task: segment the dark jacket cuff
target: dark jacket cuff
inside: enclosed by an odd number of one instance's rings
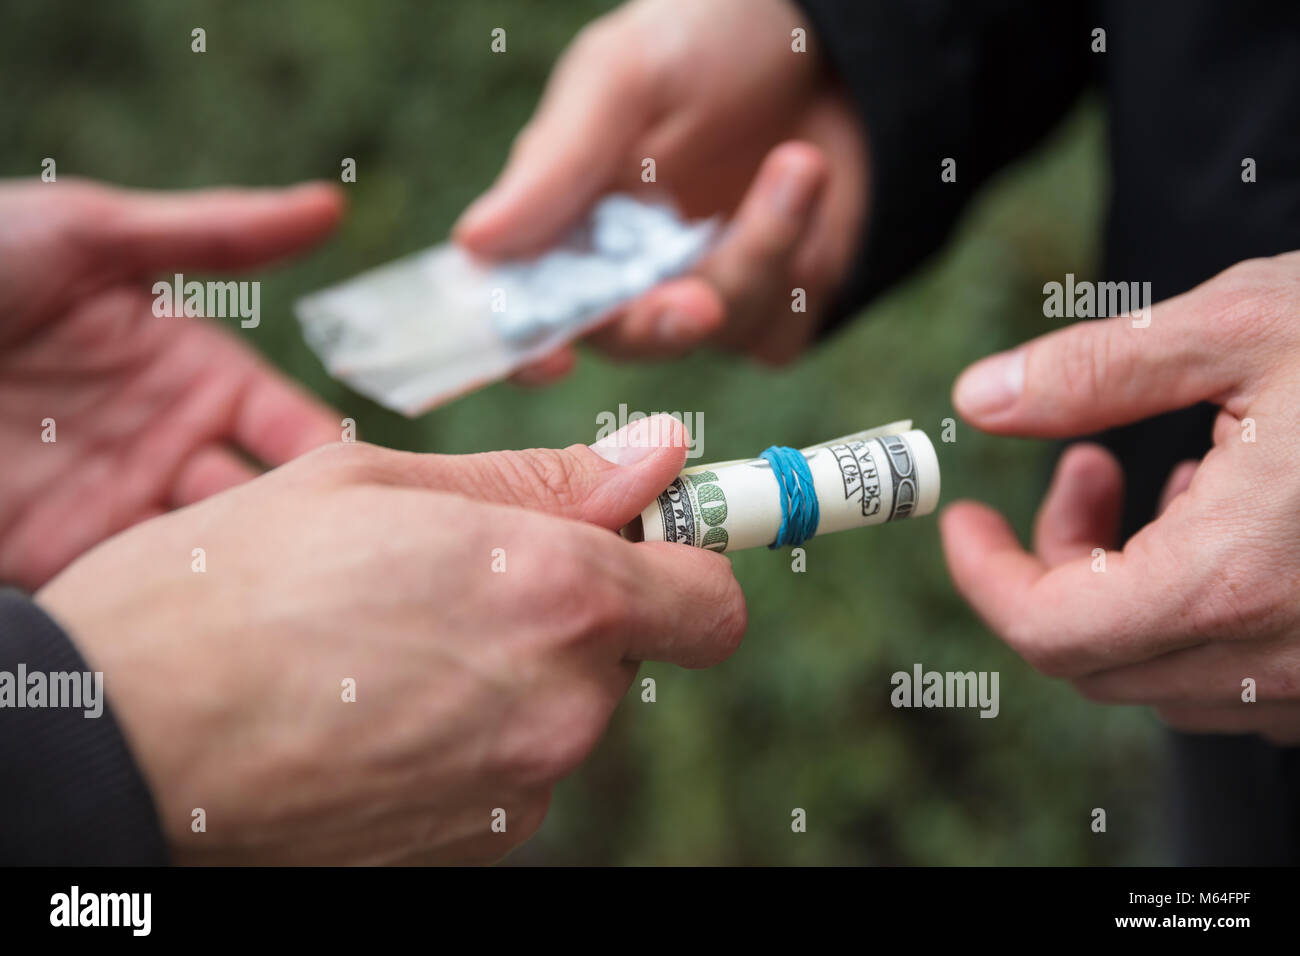
[[[0,865],[160,865],[169,862],[166,846],[152,797],[104,697],[102,677],[98,681],[67,635],[35,602],[15,590],[0,591]],[[51,682],[50,675],[74,675],[79,686],[75,691],[71,679]],[[59,684],[57,701],[51,688]]]

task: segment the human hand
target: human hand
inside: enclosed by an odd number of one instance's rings
[[[722,661],[738,646],[746,624],[744,600],[726,557],[693,548],[629,543],[614,533],[670,483],[686,458],[683,431],[661,429],[662,447],[618,447],[626,431],[603,441],[601,454],[629,456],[618,466],[585,447],[461,456],[416,455],[356,444],[329,445],[238,488],[124,532],[75,562],[37,595],[38,602],[66,628],[94,670],[102,671],[108,701],[150,785],[173,853],[178,862],[291,864],[485,861],[499,857],[537,830],[555,784],[590,752],[644,659],[697,667]],[[206,833],[190,831],[195,807],[206,811]],[[195,547],[205,549],[206,572],[190,569]],[[491,830],[495,809],[505,810],[506,832]],[[355,680],[355,703],[342,700],[346,679]]]
[[[231,270],[257,266],[303,249],[332,230],[342,211],[338,192],[319,184],[280,190],[221,190],[168,194],[117,189],[86,182],[9,181],[0,184],[0,458],[11,464],[0,475],[0,578],[34,590],[89,547],[125,528],[248,479],[256,473],[236,452],[240,450],[272,466],[339,437],[339,418],[264,363],[237,338],[208,319],[154,316],[152,279],[184,269]],[[42,441],[43,420],[54,419],[56,442]]]
[[[790,0],[637,0],[588,25],[561,58],[533,119],[521,130],[498,182],[466,211],[453,231],[457,241],[482,258],[528,255],[558,238],[601,194],[613,191],[643,192],[642,159],[655,159],[658,185],[691,217],[728,214],[732,223],[720,243],[690,276],[664,283],[617,312],[591,339],[606,352],[623,357],[672,356],[714,342],[774,364],[794,358],[813,335],[822,312],[848,267],[865,214],[867,187],[866,137],[856,113],[824,70],[811,35],[807,54],[792,51],[792,29],[811,27]],[[576,359],[567,346],[517,375],[519,380],[539,384],[565,375]],[[807,312],[792,311],[792,289],[806,290]]]
[[[1149,327],[1134,327],[1130,317],[1081,322],[975,364],[955,384],[954,405],[971,424],[995,434],[1058,438],[1089,433],[1206,401],[1219,405],[1211,451],[1199,462],[1184,462],[1169,475],[1161,514],[1115,552],[1122,479],[1116,459],[1095,444],[1073,447],[1063,458],[1037,518],[1034,554],[1023,551],[1005,520],[988,507],[968,502],[951,506],[940,521],[948,563],[957,588],[991,627],[1041,672],[1070,679],[1081,692],[1095,701],[1151,705],[1174,728],[1193,732],[1258,733],[1275,743],[1300,743],[1300,538],[1293,527],[1300,508],[1300,448],[1296,443],[1300,397],[1300,252],[1240,263],[1183,295],[1154,306]],[[1258,702],[1246,703],[1246,678],[1253,679]],[[1103,565],[1093,557],[1097,548],[1105,549]]]

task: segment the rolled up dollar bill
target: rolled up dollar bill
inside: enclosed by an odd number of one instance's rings
[[[800,450],[806,468],[785,466],[790,455],[725,462],[688,468],[623,531],[632,540],[675,542],[720,552],[799,543],[806,537],[928,514],[936,509],[940,491],[940,474],[936,451],[924,432],[912,429],[910,421],[899,421]],[[811,479],[812,498],[804,484]]]

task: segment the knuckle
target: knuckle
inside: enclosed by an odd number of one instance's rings
[[[1080,328],[1064,339],[1058,367],[1055,371],[1060,377],[1060,383],[1066,394],[1080,402],[1092,402],[1101,395],[1103,382],[1108,381],[1116,373],[1112,366],[1114,357],[1109,334],[1103,334],[1106,330],[1100,323]]]
[[[1032,665],[1031,657],[1037,654],[1037,642],[1026,621],[1019,618],[1008,622],[1003,629],[1001,635],[1005,643],[1018,655]]]
[[[1095,394],[1096,378],[1093,362],[1093,348],[1087,336],[1073,335],[1065,339],[1054,374],[1058,375],[1062,390],[1067,394],[1087,401]]]
[[[595,697],[583,692],[559,692],[539,702],[544,712],[516,725],[514,733],[504,734],[497,760],[501,772],[512,785],[527,790],[548,788],[577,768],[597,744],[604,727],[603,707]]]
[[[527,552],[529,558],[526,567],[521,566],[525,583],[531,586],[535,606],[542,608],[554,603],[556,595],[573,593],[574,589],[581,586],[581,577],[569,556],[563,541],[556,541],[554,547],[543,549],[529,548]]]
[[[552,741],[540,740],[528,733],[518,740],[513,740],[507,735],[501,742],[495,763],[504,778],[520,786],[540,786],[553,783],[558,779],[558,774],[552,772],[554,762],[552,751],[555,746]]]
[[[603,722],[599,723],[584,715],[580,720],[573,721],[555,734],[548,754],[550,775],[554,780],[562,779],[578,768],[596,746],[603,730]]]
[[[553,609],[552,627],[548,630],[562,643],[578,646],[600,641],[620,630],[626,622],[629,607],[623,589],[597,558],[596,545],[605,543],[592,540],[598,531],[591,529],[592,536],[582,533],[585,529],[573,528],[574,533],[562,535],[539,565],[534,584],[537,590],[536,607]]]
[[[619,631],[627,621],[628,607],[624,593],[605,575],[598,573],[594,575],[583,574],[581,584],[584,608],[582,613],[583,635],[589,638],[601,639]]]
[[[1250,292],[1271,286],[1277,278],[1277,268],[1272,259],[1264,257],[1258,257],[1240,261],[1221,272],[1214,280],[1215,285],[1225,292],[1234,293]]]
[[[1293,657],[1288,664],[1284,664],[1268,682],[1267,693],[1269,698],[1286,701],[1294,701],[1300,698],[1300,670],[1296,666]],[[1234,684],[1233,689],[1234,698],[1240,691],[1240,687]]]
[[[496,478],[504,491],[517,490],[525,497],[545,507],[573,508],[585,499],[585,484],[582,471],[571,452],[554,449],[530,449],[521,452],[503,453],[497,460]]]
[[[613,91],[631,92],[642,88],[650,81],[652,45],[636,42],[630,42],[624,24],[617,15],[597,18],[579,30],[564,57],[564,65],[570,69],[577,68],[601,74],[600,81]]]
[[[316,447],[295,459],[289,466],[311,472],[323,472],[341,481],[359,483],[372,480],[379,475],[383,449],[368,443],[339,441]]]
[[[799,235],[799,224],[783,218],[765,216],[762,221],[740,227],[745,230],[742,238],[741,251],[743,258],[747,260],[747,268],[766,272],[781,265],[791,256]],[[772,281],[771,275],[756,275],[755,278],[768,282]],[[787,280],[781,285],[789,285]]]
[[[691,607],[701,609],[691,615],[689,652],[673,659],[677,665],[690,669],[700,669],[714,666],[730,658],[741,647],[748,623],[748,612],[743,591],[735,578],[728,560],[720,555],[701,551],[693,553],[701,563],[694,577],[690,599]],[[663,621],[660,628],[665,632],[678,625]],[[680,637],[680,634],[662,633],[660,637]]]
[[[1051,678],[1069,678],[1078,676],[1074,657],[1069,648],[1060,643],[1047,639],[1045,635],[1023,621],[1018,621],[1008,626],[1004,639],[1008,645],[1038,673]]]
[[[719,609],[713,645],[716,652],[716,662],[727,660],[740,648],[747,629],[748,621],[748,611],[739,585],[732,576],[717,604]]]
[[[1227,560],[1217,564],[1214,573],[1196,589],[1188,611],[1190,629],[1194,635],[1213,640],[1248,639],[1268,634],[1275,628],[1286,599],[1275,600],[1268,582],[1268,576],[1251,571],[1238,561]]]
[[[1241,339],[1255,341],[1264,332],[1290,319],[1294,311],[1292,307],[1300,292],[1300,282],[1286,269],[1270,258],[1254,258],[1236,263],[1210,281],[1207,286],[1209,319],[1213,320],[1211,327],[1227,345]]]

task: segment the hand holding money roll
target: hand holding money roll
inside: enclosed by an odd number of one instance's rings
[[[632,540],[674,542],[721,552],[766,546],[773,548],[798,545],[815,535],[929,514],[936,508],[941,488],[937,454],[928,437],[905,420],[799,450],[774,446],[757,458],[688,468],[623,531]]]

